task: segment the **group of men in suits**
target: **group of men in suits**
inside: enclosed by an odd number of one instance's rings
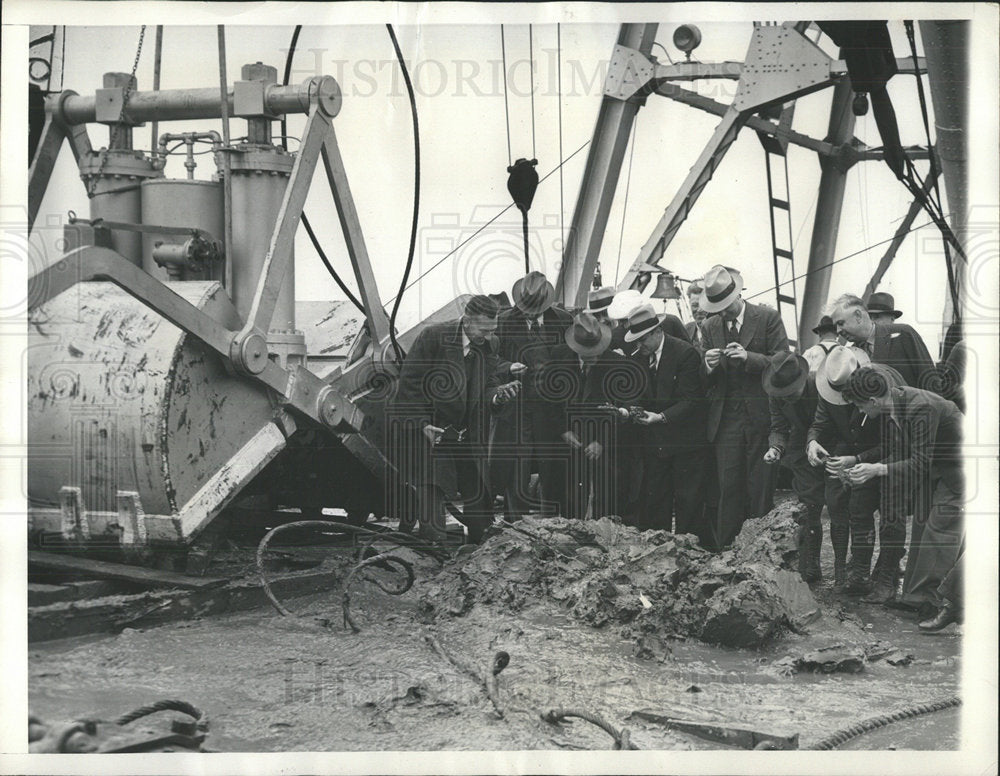
[[[895,597],[906,540],[906,517],[920,512],[922,529],[932,512],[937,521],[929,534],[937,545],[956,536],[954,497],[945,510],[928,507],[937,496],[915,496],[915,476],[924,495],[930,476],[917,465],[893,466],[883,462],[910,454],[914,434],[887,428],[870,396],[846,388],[873,363],[890,386],[883,395],[946,414],[949,433],[954,431],[953,403],[939,397],[942,376],[918,334],[906,324],[875,322],[873,313],[899,318],[889,295],[873,295],[867,304],[852,294],[838,298],[814,330],[821,341],[803,355],[792,354],[779,312],[743,299],[743,276],[734,268],[716,264],[689,291],[694,320],[685,327],[674,315],[659,316],[638,291],[592,291],[587,308],[575,315],[555,304],[555,289],[541,272],[530,272],[513,286],[513,306],[502,311],[491,297],[473,296],[460,321],[433,325],[422,332],[404,362],[392,413],[404,430],[395,435],[397,467],[416,494],[414,509],[423,535],[441,540],[447,504],[463,505],[452,512],[466,525],[470,541],[478,541],[492,522],[495,496],[503,496],[505,520],[515,520],[530,511],[576,518],[614,514],[636,527],[691,533],[709,550],[730,546],[745,522],[771,511],[778,461],[792,470],[793,489],[806,508],[800,531],[800,570],[807,581],[820,580],[821,514],[825,505],[830,517],[835,583],[848,593],[884,603]],[[955,552],[927,554],[904,582],[904,596],[918,603],[934,602],[944,563],[955,565]],[[877,512],[879,555],[872,570]],[[952,495],[957,490],[951,468],[945,467]]]

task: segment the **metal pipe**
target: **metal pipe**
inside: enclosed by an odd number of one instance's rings
[[[233,269],[232,264],[232,178],[231,171],[229,119],[230,106],[227,97],[227,81],[224,25],[218,25],[220,85],[219,95],[217,101],[221,108],[223,139],[222,157],[224,181],[224,259],[225,265],[224,281],[227,291],[232,292]]]
[[[154,59],[153,91],[157,93],[160,89],[160,84],[162,53],[163,25],[157,25],[156,29]],[[154,120],[151,125],[151,149],[155,147],[158,135],[158,122]]]
[[[835,157],[819,156],[822,170],[802,301],[799,325],[799,347],[803,350],[818,341],[812,330],[819,321],[827,301],[832,274],[832,264],[835,253],[846,184],[847,170]],[[846,143],[853,137],[855,118],[852,108],[853,92],[850,78],[844,77],[837,82],[832,99],[828,134],[825,140],[836,146]]]
[[[221,119],[222,111],[219,88],[195,88],[191,89],[163,90],[158,92],[135,92],[130,95],[126,115],[133,122],[208,119]],[[331,75],[306,80],[302,84],[286,86],[272,85],[265,87],[264,107],[270,114],[308,113],[311,96],[318,96],[324,111],[333,116],[337,115],[342,100],[339,86]],[[71,95],[62,101],[48,98],[47,109],[59,111],[61,120],[70,125],[96,122],[96,96]],[[227,109],[231,116],[233,111],[233,94],[229,91],[226,96]]]
[[[951,214],[948,221],[961,245],[967,239],[968,201],[968,136],[966,128],[969,124],[969,51],[970,23],[966,21],[919,21],[919,28],[927,63],[927,71],[934,117],[935,147],[942,170],[948,207],[944,211]],[[956,259],[953,263],[955,283],[961,300],[965,295],[965,263]],[[947,293],[943,318],[945,327],[953,320],[952,297]]]

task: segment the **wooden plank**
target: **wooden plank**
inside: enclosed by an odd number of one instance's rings
[[[694,735],[707,740],[745,749],[754,749],[758,747],[783,750],[798,749],[798,734],[788,735],[777,735],[726,722],[711,722],[679,719],[644,710],[633,711],[630,717],[645,720]]]
[[[36,551],[28,551],[28,567],[77,574],[83,574],[93,577],[126,581],[151,587],[169,587],[187,589],[200,589],[224,585],[228,580],[218,578],[196,577],[178,573],[122,564],[113,563],[68,555]]]
[[[176,621],[249,610],[271,606],[255,574],[248,578],[236,580],[220,588],[168,592],[155,591],[139,594],[111,596],[92,600],[65,602],[44,606],[28,608],[28,641],[34,643],[95,633],[118,632],[126,627],[145,628]],[[343,576],[344,568],[323,564],[310,571],[274,576],[270,579],[271,590],[282,600],[333,589]],[[274,618],[282,619],[276,612]]]

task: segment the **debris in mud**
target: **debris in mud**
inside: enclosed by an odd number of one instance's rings
[[[724,722],[710,722],[680,719],[649,710],[636,710],[631,713],[628,719],[639,719],[691,734],[707,740],[747,749],[795,750],[799,748],[799,733],[779,734],[762,732],[747,726]]]
[[[861,648],[836,644],[808,652],[800,656],[786,656],[774,662],[771,667],[773,671],[783,675],[789,675],[799,672],[830,673],[858,673],[864,670],[865,654]]]
[[[797,557],[795,534],[800,503],[784,503],[762,518],[747,521],[732,549],[716,555],[703,550],[692,535],[677,535],[664,531],[640,531],[607,517],[591,521],[522,518],[515,530],[506,529],[490,537],[472,554],[423,585],[422,605],[431,616],[462,616],[478,605],[489,605],[514,614],[545,598],[558,604],[579,620],[595,627],[620,626],[622,635],[635,641],[637,655],[662,660],[668,655],[663,639],[690,637],[728,646],[757,647],[789,629],[798,629],[820,613],[811,591],[794,570]]]

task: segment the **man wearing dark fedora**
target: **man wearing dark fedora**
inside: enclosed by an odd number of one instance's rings
[[[639,438],[641,476],[637,511],[632,521],[639,529],[661,529],[696,535],[704,543],[712,543],[711,527],[704,518],[705,460],[707,453],[705,434],[705,403],[700,374],[700,353],[680,335],[685,333],[678,319],[660,321],[651,305],[640,306],[629,317],[625,341],[635,342],[638,348],[632,357],[645,379],[646,387],[639,402],[645,413],[637,419],[642,431]]]
[[[462,502],[462,510],[455,515],[467,527],[469,542],[478,543],[492,522],[492,504],[485,473],[490,411],[515,398],[519,388],[517,381],[501,385],[498,375],[498,344],[495,337],[498,309],[496,302],[483,294],[468,299],[461,319],[429,325],[421,331],[403,363],[396,392],[389,410],[387,450],[407,488],[413,492],[421,536],[433,542],[445,541],[445,504]],[[413,515],[402,515],[400,529],[412,529]]]
[[[591,314],[584,312],[577,315],[564,335],[564,343],[554,350],[551,358],[540,373],[537,385],[540,397],[547,403],[548,411],[541,422],[545,439],[554,451],[549,458],[560,471],[555,492],[562,517],[583,518],[589,513],[594,517],[620,514],[620,486],[616,464],[619,424],[618,415],[608,408],[633,406],[641,393],[642,385],[636,369],[627,359],[609,350],[612,334],[609,325],[600,322]]]
[[[500,314],[497,334],[500,345],[500,360],[511,364],[510,379],[521,379],[523,388],[518,400],[512,403],[497,417],[491,452],[491,472],[493,489],[504,494],[506,519],[516,520],[531,509],[529,486],[532,472],[538,471],[543,512],[551,496],[545,489],[553,489],[553,469],[537,432],[541,417],[550,410],[538,393],[536,380],[555,348],[563,342],[563,334],[572,321],[572,315],[554,303],[556,295],[554,287],[541,272],[532,271],[515,282],[512,291],[513,307]],[[550,503],[547,511],[555,510],[554,504]]]
[[[820,365],[825,361],[827,354],[835,347],[839,345],[836,327],[829,315],[824,315],[812,330],[819,338],[818,342],[805,350],[802,355],[808,362],[811,374],[815,374]]]
[[[903,313],[895,308],[894,298],[891,294],[884,292],[873,292],[869,298],[866,308],[873,322],[877,324],[881,323],[890,324],[895,322]]]
[[[800,575],[808,584],[822,580],[820,559],[822,540],[821,514],[825,501],[825,478],[823,469],[810,466],[806,453],[807,433],[814,420],[818,399],[815,377],[810,371],[808,362],[803,356],[781,351],[772,356],[762,375],[762,383],[769,400],[771,423],[768,450],[764,457],[765,462],[771,464],[780,462],[791,470],[793,490],[805,509],[798,536]],[[846,566],[849,532],[849,517],[846,510],[837,508],[840,504],[829,504],[835,563],[835,586],[842,587],[846,580]]]
[[[715,526],[715,546],[720,549],[732,543],[746,519],[763,516],[773,507],[774,472],[763,462],[770,426],[769,403],[761,382],[761,375],[773,353],[789,349],[783,322],[777,310],[749,303],[742,299],[743,280],[741,274],[721,265],[715,265],[705,275],[700,308],[711,316],[704,323],[706,346],[702,366],[708,385],[707,439],[714,445],[719,486],[719,500]]]

